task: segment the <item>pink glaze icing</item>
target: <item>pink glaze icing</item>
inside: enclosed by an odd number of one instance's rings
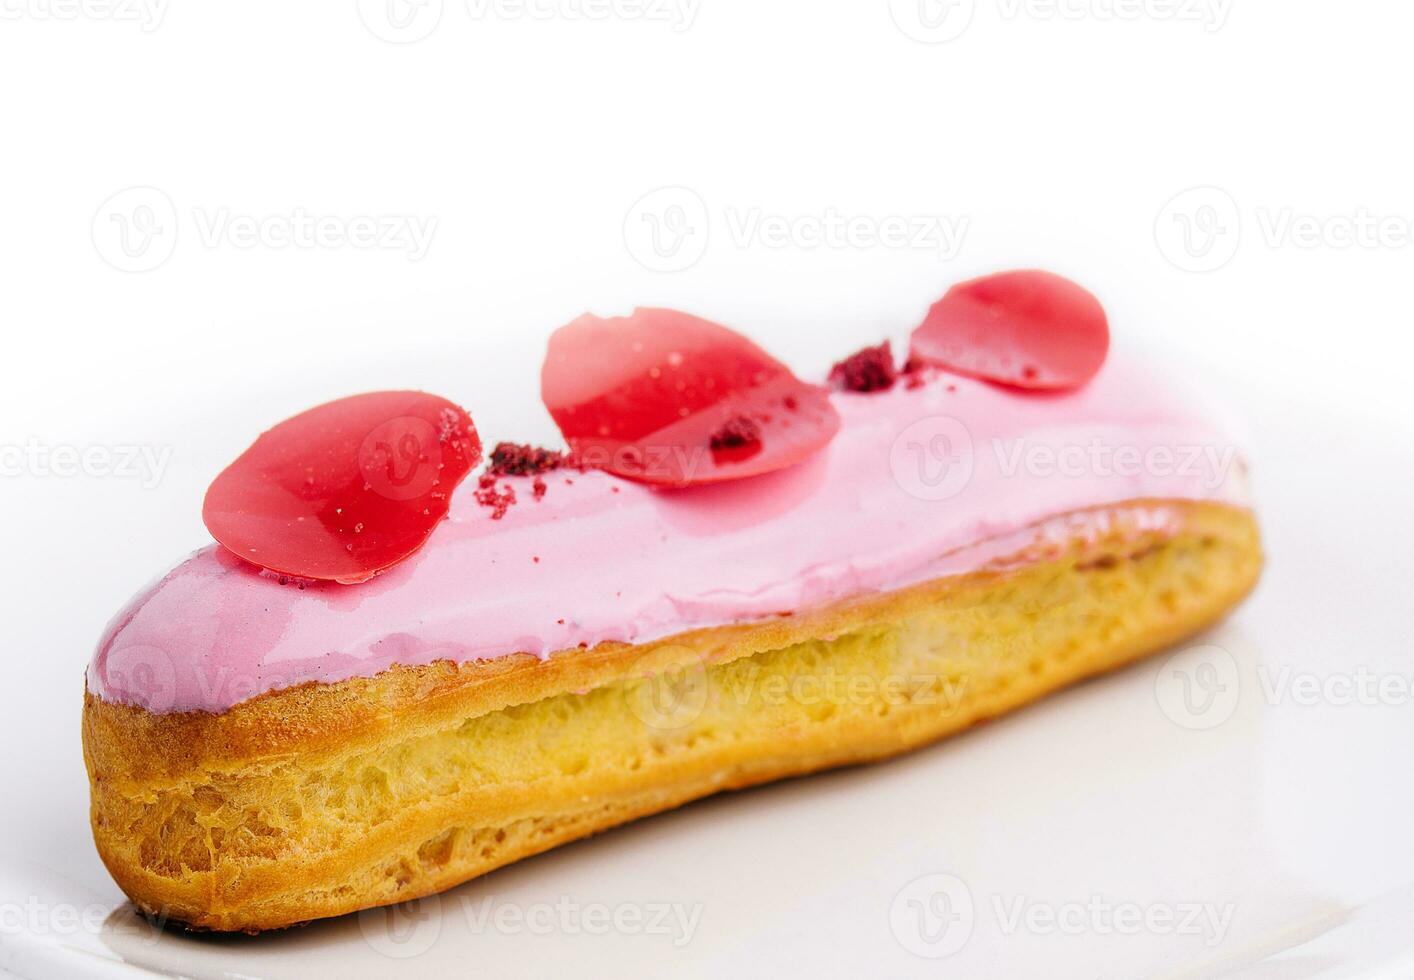
[[[547,473],[548,494],[535,501],[528,478],[512,478],[519,502],[499,521],[473,499],[474,480],[455,494],[448,519],[419,553],[365,585],[284,583],[213,545],[198,551],[136,597],[110,624],[87,671],[87,686],[99,697],[156,711],[223,711],[254,695],[308,681],[330,683],[402,665],[494,658],[521,651],[539,655],[610,640],[644,642],[694,628],[749,621],[975,569],[1017,550],[1041,532],[1082,533],[1087,517],[1055,518],[1081,509],[1139,499],[1245,501],[1243,465],[1230,437],[1195,413],[1141,368],[1112,361],[1088,387],[1066,394],[1030,395],[934,371],[882,393],[833,395],[844,424],[835,442],[813,459],[784,472],[733,483],[675,491],[650,489],[597,471]],[[1147,509],[1158,527],[1167,520],[1163,506]]]

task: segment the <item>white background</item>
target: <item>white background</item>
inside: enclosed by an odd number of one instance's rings
[[[1409,496],[1414,408],[1409,284],[1414,260],[1410,48],[1414,9],[1395,3],[1072,0],[1068,3],[758,0],[544,1],[530,8],[471,0],[379,3],[86,5],[70,0],[0,0],[0,364],[0,489],[6,560],[0,584],[10,634],[0,716],[7,804],[0,812],[0,912],[37,904],[23,929],[0,922],[0,968],[43,973],[76,948],[205,975],[452,971],[500,977],[575,968],[619,975],[808,969],[817,974],[1051,971],[1051,975],[1352,975],[1396,961],[1411,924],[1411,705],[1272,704],[1259,693],[1258,669],[1408,674]],[[108,616],[147,579],[206,538],[198,513],[203,487],[261,428],[318,401],[370,388],[425,387],[469,407],[486,439],[551,440],[535,382],[545,334],[587,308],[606,315],[639,304],[680,306],[746,331],[807,375],[882,335],[902,339],[948,284],[981,272],[1035,264],[1087,283],[1107,305],[1118,347],[1144,347],[1219,391],[1247,417],[1271,568],[1255,600],[1212,636],[1249,678],[1232,721],[1194,733],[1156,710],[1154,662],[899,763],[713,801],[523,866],[452,894],[467,901],[702,902],[702,928],[681,950],[653,935],[475,934],[449,923],[421,958],[384,960],[348,921],[248,943],[137,942],[56,924],[55,907],[119,901],[88,840],[78,721],[83,666]],[[1022,895],[1056,908],[1098,894],[1136,903],[1235,902],[1233,927],[1220,945],[1172,935],[1000,933],[991,900]],[[970,942],[940,962],[916,956],[890,926],[890,904],[911,879],[934,873],[960,876],[978,907]],[[143,448],[167,461],[159,470],[58,475],[29,451]],[[337,242],[368,218],[433,229],[426,251]],[[953,249],[870,239],[896,222],[963,230]],[[243,225],[277,235],[300,215],[326,219],[324,241],[277,245],[243,240]],[[1339,925],[1324,948],[1252,965]],[[810,234],[829,217],[854,220],[852,239]]]

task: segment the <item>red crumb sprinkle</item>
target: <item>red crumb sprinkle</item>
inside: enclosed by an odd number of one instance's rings
[[[481,505],[492,509],[491,518],[500,519],[517,502],[514,490],[510,485],[498,487],[497,478],[513,476],[534,476],[532,491],[536,502],[543,500],[548,490],[548,485],[541,475],[574,464],[567,454],[554,450],[502,441],[492,450],[486,470],[479,479],[479,489],[474,496]]]
[[[877,346],[864,348],[833,366],[829,378],[830,384],[837,389],[863,393],[887,390],[893,386],[898,375],[889,340]]]
[[[925,363],[911,355],[906,361],[900,373],[906,380],[906,386],[910,391],[926,385],[926,377],[924,371]]]
[[[479,504],[492,510],[491,517],[495,521],[503,518],[511,506],[516,503],[516,496],[513,488],[508,485],[498,490],[496,477],[489,473],[485,473],[479,479],[479,487],[475,494],[475,498]]]
[[[539,556],[533,556],[533,562],[538,564],[541,560]]]
[[[559,468],[566,463],[565,454],[558,451],[522,444],[518,444],[502,441],[492,451],[487,472],[495,476],[518,476],[542,474]]]
[[[715,450],[737,448],[758,443],[762,440],[758,423],[746,416],[740,415],[729,420],[711,436],[710,447]]]

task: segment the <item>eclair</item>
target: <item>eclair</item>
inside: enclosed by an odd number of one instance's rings
[[[903,367],[883,345],[841,362],[825,385],[805,385],[767,358],[731,373],[757,354],[678,314],[639,310],[633,323],[578,322],[552,342],[541,390],[570,447],[562,452],[502,443],[460,488],[456,475],[480,462],[479,437],[454,406],[401,392],[302,419],[286,440],[274,429],[213,485],[205,516],[219,543],[198,550],[137,596],[108,626],[87,669],[82,725],[96,845],[114,879],[139,907],[196,929],[256,932],[428,895],[577,838],[717,792],[903,753],[1170,645],[1220,619],[1255,585],[1263,560],[1242,457],[1229,434],[1144,364],[1101,352],[1084,365],[1074,308],[1050,304],[1046,326],[1076,340],[1071,346],[1029,342],[1034,323],[1013,323],[1003,359],[921,330]],[[988,323],[1038,316],[1033,292],[1016,298],[993,282],[964,299],[997,307]],[[581,362],[579,342],[624,336],[633,355]],[[344,446],[358,455],[356,487],[336,477]],[[421,486],[400,482],[431,454],[436,475]],[[567,389],[554,376],[568,362],[590,365]],[[683,415],[673,372],[694,401]]]

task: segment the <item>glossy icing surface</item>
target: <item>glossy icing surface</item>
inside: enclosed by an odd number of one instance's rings
[[[376,674],[392,665],[493,658],[521,651],[539,655],[609,640],[644,642],[690,629],[753,620],[869,592],[890,590],[978,567],[1033,537],[1032,525],[1085,508],[1137,499],[1245,500],[1241,459],[1230,437],[1172,394],[1148,371],[1113,359],[1088,387],[1064,394],[1026,394],[931,370],[881,393],[832,395],[843,422],[838,438],[814,458],[787,471],[742,481],[683,490],[657,490],[594,471],[546,473],[547,493],[536,501],[529,477],[511,479],[519,501],[498,521],[474,499],[472,484],[458,490],[446,521],[419,553],[369,582],[358,585],[284,583],[213,545],[195,553],[134,599],[110,624],[88,669],[87,685],[97,696],[155,711],[223,710],[260,693],[308,681],[329,682]]]

